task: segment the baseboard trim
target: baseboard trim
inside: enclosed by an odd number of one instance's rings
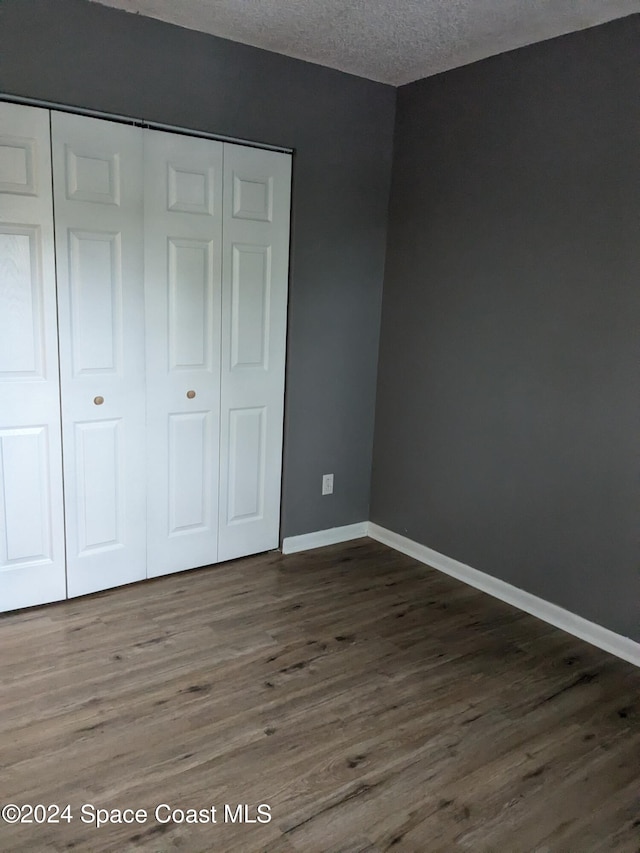
[[[640,644],[523,590],[467,565],[387,529],[370,522],[368,526],[369,537],[482,591],[495,597],[611,654],[640,667]]]
[[[282,554],[289,554],[366,537],[368,533],[369,523],[365,521],[359,523],[317,531],[311,533],[285,538],[282,544]]]

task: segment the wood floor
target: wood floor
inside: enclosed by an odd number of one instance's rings
[[[640,850],[640,670],[367,539],[287,557],[273,553],[0,618],[0,803],[70,806],[70,823],[0,825],[0,851],[119,851],[232,851],[242,853],[450,853],[457,851],[509,853],[579,853]],[[83,807],[145,810],[146,822],[95,827]],[[214,805],[216,823],[164,823],[170,809],[198,809],[210,815]],[[270,806],[270,823],[231,823],[239,803],[255,821],[259,803]],[[166,804],[157,821],[154,808]]]

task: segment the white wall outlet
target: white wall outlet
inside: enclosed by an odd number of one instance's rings
[[[328,495],[333,493],[334,479],[333,473],[329,474],[324,474],[322,478],[322,495]]]

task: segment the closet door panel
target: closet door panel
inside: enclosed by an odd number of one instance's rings
[[[279,534],[289,243],[291,161],[290,155],[225,144],[224,153],[223,302],[221,415],[220,522],[219,560],[225,560],[278,547]]]
[[[217,562],[218,524],[221,254],[222,210],[222,143],[150,130],[145,132],[145,264],[148,448],[148,576],[156,576]]]
[[[58,277],[61,376],[66,512],[68,595],[80,595],[143,579],[146,575],[145,400],[143,256],[142,130],[128,126],[85,117],[53,112],[52,117],[54,192]]]
[[[49,114],[44,110],[11,104],[0,104],[0,610],[7,610],[58,600],[66,596],[60,418],[56,310],[56,295],[50,151]]]

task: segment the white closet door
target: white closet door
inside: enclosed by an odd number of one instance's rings
[[[142,184],[142,130],[125,125],[54,112],[52,116],[53,165],[58,283],[68,582],[68,596],[80,595],[142,579],[146,576],[145,406]]]
[[[150,130],[144,136],[145,180],[145,281],[147,332],[148,577],[156,576],[217,562],[220,392],[220,319],[222,207],[222,143]]]
[[[223,297],[220,502],[219,559],[225,560],[278,547],[279,538],[288,265],[291,164],[290,155],[224,144]]]
[[[62,599],[66,595],[56,312],[56,297],[49,126],[49,113],[45,110],[0,103],[0,611]]]

